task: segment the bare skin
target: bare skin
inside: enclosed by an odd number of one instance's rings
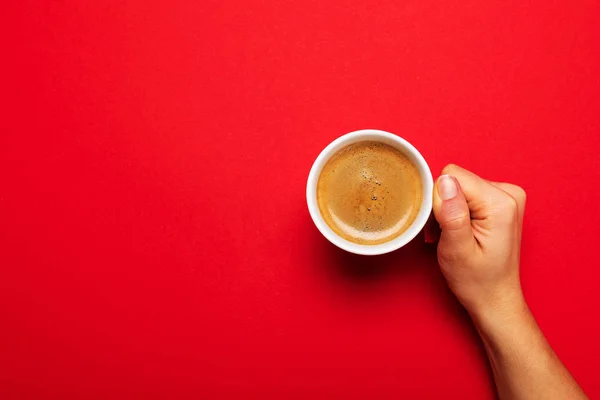
[[[525,192],[519,187],[511,184],[487,181],[464,169],[454,165],[445,167],[434,188],[434,214],[442,230],[438,250],[438,262],[450,288],[470,315],[483,342],[491,364],[498,393],[500,399],[587,399],[586,395],[553,351],[538,326],[525,301],[521,287],[519,273],[521,232],[526,200]]]

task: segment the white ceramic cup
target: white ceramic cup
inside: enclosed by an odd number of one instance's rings
[[[416,148],[403,138],[385,131],[370,129],[356,131],[343,135],[332,142],[319,154],[310,171],[307,183],[306,195],[309,212],[313,221],[320,232],[332,243],[338,247],[349,252],[362,255],[378,255],[390,252],[402,247],[413,239],[424,227],[431,213],[432,205],[433,178],[428,165],[423,157]],[[323,218],[319,209],[317,199],[317,185],[322,169],[328,160],[339,150],[349,145],[364,141],[375,141],[389,145],[399,150],[411,160],[419,171],[423,189],[422,200],[418,214],[409,228],[399,236],[390,241],[375,245],[365,245],[352,242],[341,237],[330,228]]]

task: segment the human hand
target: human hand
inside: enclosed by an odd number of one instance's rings
[[[442,231],[438,247],[438,262],[450,288],[472,317],[477,318],[483,315],[505,314],[509,315],[518,309],[526,308],[521,289],[519,274],[519,265],[522,224],[526,199],[524,190],[512,184],[487,181],[460,167],[448,164],[443,170],[435,185],[433,197],[433,211]]]
[[[471,316],[480,335],[491,363],[499,399],[506,399],[587,399],[585,394],[553,351],[536,323],[523,298],[519,275],[519,266],[522,225],[526,198],[523,189],[511,184],[487,181],[464,169],[454,165],[450,165],[444,168],[435,185],[433,196],[433,211],[442,231],[438,247],[438,261],[449,286]]]

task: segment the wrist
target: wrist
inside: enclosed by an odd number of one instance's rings
[[[491,301],[468,309],[469,314],[480,334],[491,334],[496,332],[500,332],[510,327],[513,328],[526,322],[530,319],[531,313],[523,296],[521,290],[509,295],[507,295],[496,301]]]

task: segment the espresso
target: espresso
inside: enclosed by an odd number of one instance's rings
[[[388,242],[402,234],[413,222],[419,212],[423,194],[421,179],[418,169],[402,152],[391,146],[378,142],[366,141],[350,145],[335,153],[324,166],[317,183],[317,198],[319,209],[325,221],[336,234],[354,243],[372,245]]]

